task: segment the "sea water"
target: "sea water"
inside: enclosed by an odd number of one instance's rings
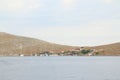
[[[120,80],[120,57],[84,57],[79,57],[75,56],[77,57],[0,57],[0,80]]]

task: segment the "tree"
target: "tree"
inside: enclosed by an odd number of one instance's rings
[[[82,55],[83,54],[87,54],[91,52],[91,50],[87,49],[88,50],[85,49],[81,50]]]

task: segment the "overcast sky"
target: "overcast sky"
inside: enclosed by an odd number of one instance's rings
[[[120,42],[120,0],[0,0],[0,32],[4,32],[25,36],[32,37],[60,44],[72,45],[85,46],[92,46],[105,44],[117,42]]]

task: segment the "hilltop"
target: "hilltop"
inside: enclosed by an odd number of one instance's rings
[[[37,39],[31,38],[20,36],[18,36],[2,32],[0,32],[0,54],[1,56],[16,55],[21,54],[28,55],[32,55],[34,53],[38,53],[36,54],[41,53],[45,51],[49,51],[51,50],[58,51],[63,51],[61,50],[65,51],[74,48],[70,46],[56,44],[52,43]]]

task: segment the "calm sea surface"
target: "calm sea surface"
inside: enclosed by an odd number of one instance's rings
[[[120,80],[120,57],[0,57],[0,80]]]

